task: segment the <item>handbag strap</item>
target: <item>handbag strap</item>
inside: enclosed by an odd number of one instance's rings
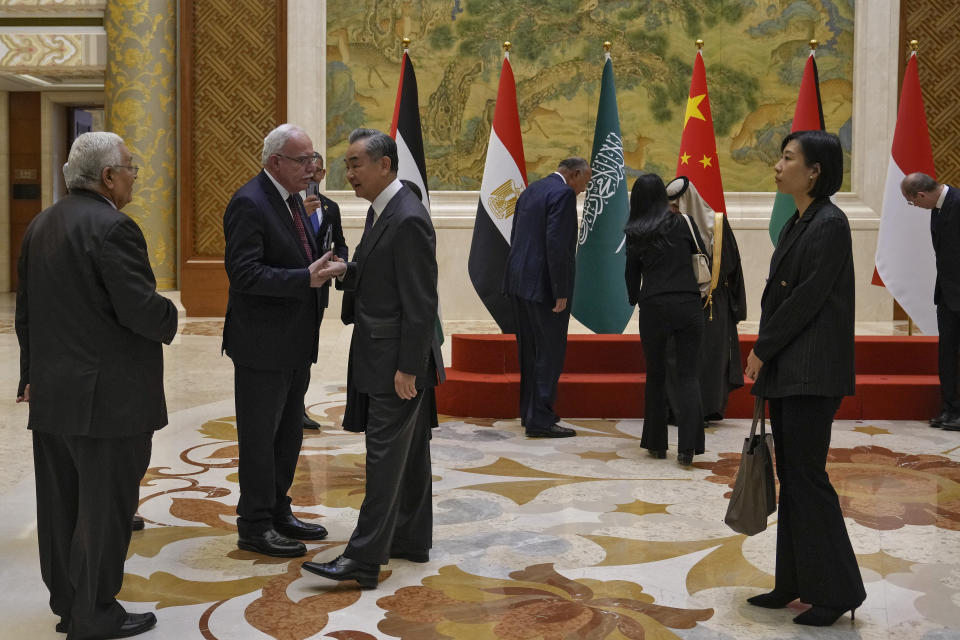
[[[705,255],[701,249],[693,229],[689,216],[685,214],[679,214],[682,215],[687,225],[690,232],[691,237],[696,248],[696,253],[701,255]]]
[[[757,396],[755,402],[752,424],[750,434],[750,441],[753,442],[754,437],[757,433],[757,426],[760,425],[760,434],[761,438],[766,435],[765,422],[765,400],[762,396]]]

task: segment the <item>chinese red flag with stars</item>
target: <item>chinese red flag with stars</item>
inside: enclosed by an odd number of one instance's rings
[[[713,211],[726,211],[707,85],[704,62],[699,49],[695,59],[688,101],[686,105],[680,150],[676,175],[686,175],[695,185],[697,190]]]

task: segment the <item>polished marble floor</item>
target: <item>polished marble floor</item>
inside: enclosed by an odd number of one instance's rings
[[[302,561],[335,558],[351,532],[363,494],[363,437],[340,430],[348,330],[330,321],[321,330],[324,359],[315,366],[307,399],[310,413],[325,426],[320,432],[306,432],[292,495],[297,516],[326,525],[330,540],[308,545],[308,556],[291,560],[259,556],[236,549],[237,453],[231,362],[219,355],[220,320],[185,318],[174,344],[165,349],[170,425],[156,434],[150,469],[142,482],[140,511],[148,527],[133,536],[121,598],[130,611],[156,611],[160,624],[142,638],[205,639],[403,638],[417,640],[510,638],[517,640],[851,638],[960,639],[960,433],[941,432],[918,422],[836,422],[828,468],[840,496],[868,595],[852,624],[848,618],[827,629],[799,628],[790,621],[803,605],[775,612],[747,606],[743,599],[772,586],[776,513],[767,531],[752,538],[734,534],[722,522],[747,422],[735,419],[714,424],[707,433],[706,451],[690,470],[677,466],[673,447],[665,460],[653,460],[638,446],[642,420],[570,420],[579,436],[563,440],[526,440],[517,420],[473,420],[443,416],[433,438],[435,541],[429,564],[394,561],[384,567],[378,589],[359,592],[352,583],[335,584],[301,571]],[[0,382],[7,391],[0,403],[0,638],[58,639],[38,569],[30,446],[25,407],[12,403],[18,370],[12,296],[0,293]],[[482,331],[488,326],[448,325],[448,331]],[[891,327],[857,327],[863,332],[893,331]]]

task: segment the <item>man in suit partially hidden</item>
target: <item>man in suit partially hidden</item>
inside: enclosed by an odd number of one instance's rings
[[[19,279],[15,321],[21,352],[21,373],[17,402],[30,402],[29,427],[33,432],[37,504],[37,529],[42,577],[50,593],[50,609],[62,618],[55,630],[67,633],[68,640],[126,637],[145,632],[156,624],[154,613],[130,614],[115,600],[123,581],[125,559],[131,535],[131,519],[138,504],[139,484],[149,464],[153,431],[167,425],[161,343],[171,343],[177,328],[176,306],[157,292],[144,237],[136,223],[119,210],[131,201],[133,185],[139,171],[122,139],[112,132],[82,133],[72,145],[63,176],[71,193],[35,217],[25,233],[18,267]]]
[[[339,205],[334,201],[321,193],[305,195],[304,204],[310,225],[321,253],[331,249],[337,257],[345,261],[348,256],[348,249],[343,232]],[[317,163],[313,173],[312,182],[318,185],[323,181],[326,171],[322,154],[317,154]],[[320,302],[323,309],[328,308],[330,283],[328,282],[320,288]],[[320,430],[320,424],[313,420],[305,411],[303,418],[303,425],[304,429]],[[329,233],[331,247],[325,247],[324,242]]]
[[[528,186],[516,203],[503,289],[511,298],[516,320],[521,377],[520,418],[528,437],[568,437],[576,435],[574,430],[557,424],[559,418],[554,409],[558,384],[564,361],[570,311],[569,299],[574,289],[577,224],[576,197],[587,188],[592,170],[583,158],[571,157],[560,162],[556,172]]]
[[[443,365],[435,330],[438,297],[437,284],[436,240],[432,222],[421,201],[397,179],[397,142],[382,132],[360,128],[351,133],[345,158],[348,180],[358,196],[372,202],[373,224],[356,249],[353,262],[332,261],[321,272],[341,279],[344,290],[353,293],[354,327],[349,360],[357,393],[366,396],[366,493],[354,532],[343,554],[329,563],[304,562],[303,569],[335,581],[355,580],[364,588],[376,588],[380,565],[394,558],[427,563],[432,542],[432,489],[429,438],[430,425],[437,420],[432,388],[442,380]]]
[[[276,557],[298,557],[307,551],[301,540],[321,540],[328,534],[324,526],[299,520],[292,513],[287,493],[292,483],[302,441],[304,402],[310,364],[318,358],[318,328],[324,312],[320,288],[327,280],[319,276],[321,257],[298,192],[308,185],[318,159],[309,136],[299,127],[284,123],[265,137],[262,155],[263,170],[235,193],[224,214],[225,266],[230,283],[222,346],[234,363],[236,409],[239,451],[238,547]]]
[[[931,232],[937,271],[933,302],[937,305],[937,315],[939,339],[938,346],[938,364],[941,387],[942,410],[940,415],[930,420],[930,426],[952,431],[960,431],[960,395],[958,391],[958,359],[960,355],[960,191],[945,184],[941,184],[925,173],[911,173],[901,181],[901,191],[908,204],[925,209],[931,210]]]

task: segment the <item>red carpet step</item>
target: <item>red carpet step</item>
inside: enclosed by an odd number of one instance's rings
[[[939,413],[940,402],[937,372],[937,338],[924,336],[856,336],[857,395],[844,399],[838,414],[840,419],[866,419],[925,420]],[[644,413],[645,363],[639,335],[569,335],[564,371],[560,380],[557,411],[563,418],[642,418]],[[438,409],[442,414],[465,417],[514,418],[518,415],[519,393],[519,367],[515,338],[510,334],[454,334],[452,338],[452,365],[446,369],[448,380],[437,389]],[[748,418],[752,416],[753,399],[749,380],[746,386],[731,393],[726,418]],[[740,348],[744,363],[756,335],[740,335]]]

